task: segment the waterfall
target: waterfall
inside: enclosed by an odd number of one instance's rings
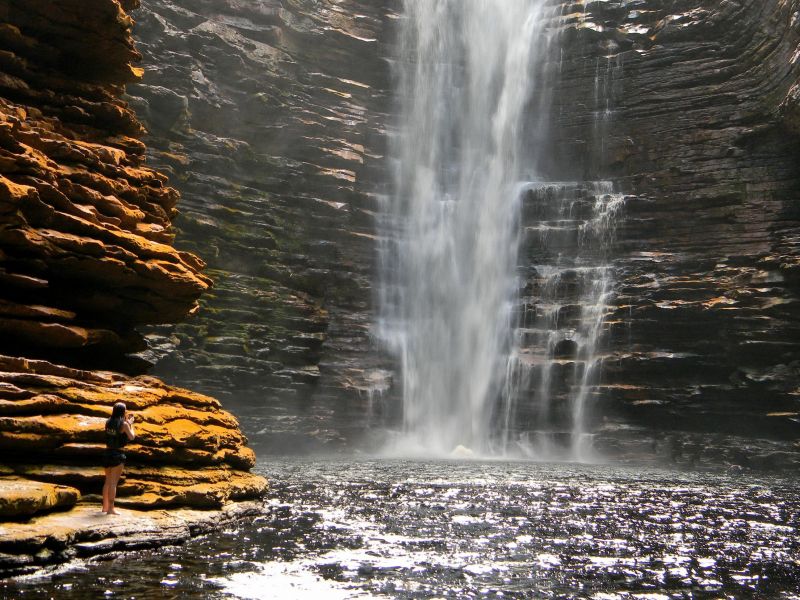
[[[477,454],[509,453],[526,447],[525,431],[562,429],[562,424],[552,420],[554,366],[560,364],[564,343],[572,343],[574,365],[571,395],[560,404],[569,406],[571,447],[576,447],[582,434],[588,390],[594,378],[597,344],[611,279],[606,268],[582,265],[577,248],[591,246],[608,232],[610,190],[598,190],[594,212],[573,223],[577,235],[567,256],[533,270],[540,289],[536,298],[519,291],[530,287],[531,270],[522,256],[533,226],[525,221],[525,210],[539,191],[549,189],[537,172],[541,157],[549,151],[546,140],[549,77],[559,60],[549,55],[557,31],[555,7],[545,0],[405,0],[395,66],[397,123],[389,137],[393,187],[378,218],[381,238],[378,335],[398,362],[403,409],[403,430],[395,452],[442,455],[461,447]],[[558,330],[557,311],[532,327],[525,324],[525,303],[534,302],[534,312],[564,295],[559,281],[585,267],[588,274],[581,290],[579,323],[572,333]],[[549,215],[542,213],[539,225],[546,237]]]
[[[516,280],[520,186],[524,165],[521,136],[525,111],[537,85],[537,75],[550,38],[544,27],[548,10],[543,0],[406,0],[400,34],[397,82],[399,124],[390,145],[394,164],[394,192],[382,215],[386,247],[382,253],[381,314],[379,334],[398,358],[402,375],[404,439],[410,451],[445,453],[460,445],[481,453],[490,451],[492,411],[503,385],[503,370],[508,358]]]

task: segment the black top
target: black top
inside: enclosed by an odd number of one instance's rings
[[[105,430],[106,442],[106,446],[108,450],[119,450],[126,444],[128,440],[127,436],[121,429],[123,422],[121,421],[112,421],[110,418],[107,422]]]

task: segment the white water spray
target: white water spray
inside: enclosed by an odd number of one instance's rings
[[[530,183],[524,197],[522,227],[526,237],[522,245],[525,255],[537,261],[529,266],[525,293],[520,299],[523,308],[514,337],[515,343],[509,359],[507,393],[503,395],[502,448],[507,453],[519,453],[534,458],[584,460],[592,458],[587,412],[591,394],[597,383],[603,355],[601,345],[605,319],[610,310],[613,291],[613,267],[609,260],[609,251],[614,241],[618,213],[624,203],[624,195],[614,192],[610,182],[566,183]]]

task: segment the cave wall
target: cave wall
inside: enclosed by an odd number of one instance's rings
[[[773,451],[796,451],[798,424],[798,125],[798,0],[563,2],[560,19],[561,51],[551,59],[558,75],[553,95],[552,160],[543,162],[547,178],[570,181],[610,180],[627,198],[615,242],[616,298],[606,323],[603,380],[591,399],[600,444],[611,454],[656,454],[680,462],[702,461],[708,447],[728,448],[714,460],[742,463],[740,439],[772,439],[753,452],[763,458]],[[390,366],[370,339],[376,242],[373,217],[387,179],[382,155],[391,115],[389,61],[399,2],[266,0],[262,2],[146,0],[136,30],[149,79],[129,88],[132,104],[147,125],[151,162],[170,173],[184,196],[180,246],[205,256],[218,286],[205,300],[206,311],[193,323],[151,331],[149,357],[159,362],[157,368],[201,389],[232,398],[276,439],[295,430],[324,444],[340,441],[395,407]]]

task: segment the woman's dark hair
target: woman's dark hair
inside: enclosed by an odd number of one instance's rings
[[[113,406],[111,417],[107,420],[106,429],[111,429],[118,432],[122,425],[124,415],[126,411],[126,404],[119,402]]]

